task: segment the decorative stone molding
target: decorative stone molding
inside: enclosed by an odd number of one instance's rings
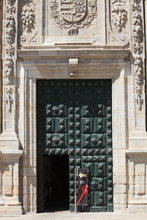
[[[125,45],[126,44],[128,44],[128,34],[129,30],[128,27],[129,15],[128,11],[129,11],[128,7],[128,3],[127,0],[109,0],[109,8],[110,18],[109,23],[110,21],[110,27],[112,38],[115,38],[115,42],[117,39],[117,43],[118,42]]]
[[[17,42],[16,37],[16,0],[7,0],[6,3],[6,14],[5,31],[5,45],[4,52],[5,56],[4,61],[4,70],[5,84],[8,85],[13,84],[14,82],[15,63],[16,57],[16,46]]]
[[[6,0],[5,4],[6,6],[6,11],[4,21],[4,30],[3,34],[4,38],[3,57],[3,64],[4,62],[3,69],[3,101],[4,99],[3,106],[3,110],[4,108],[3,115],[3,132],[6,132],[6,130],[10,130],[14,132],[14,128],[16,127],[12,124],[14,124],[15,112],[15,105],[12,109],[12,104],[15,104],[15,92],[16,74],[16,69],[17,49],[17,7],[18,3],[17,0]],[[11,129],[10,127],[11,124]]]
[[[65,1],[61,0],[62,1],[56,0],[49,0],[50,10],[50,16],[52,20],[53,18],[55,22],[59,28],[67,30],[69,36],[74,36],[78,35],[80,27],[81,28],[89,27],[96,16],[97,12],[97,0],[80,0],[74,1],[76,0],[68,1],[70,0]]]
[[[134,68],[133,69],[135,80],[135,88],[136,102],[138,105],[140,110],[143,103],[143,97],[144,79],[144,47],[143,38],[144,34],[143,19],[143,4],[142,0],[132,0],[132,39],[133,43],[132,48]]]

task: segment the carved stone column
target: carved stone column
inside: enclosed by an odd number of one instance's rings
[[[16,134],[15,130],[16,124],[15,126],[16,118],[16,100],[15,102],[16,96],[16,70],[17,48],[17,16],[18,0],[4,0],[4,11],[5,9],[4,17],[4,21],[3,38],[4,42],[3,55],[3,131],[0,137],[0,157],[1,171],[0,180],[1,184],[0,203],[0,215],[20,215],[22,211],[21,212],[21,207],[19,201],[19,187],[18,189],[19,173],[18,169],[19,167],[19,158],[23,152],[19,148],[19,141]]]

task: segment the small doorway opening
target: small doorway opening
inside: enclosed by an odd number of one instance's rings
[[[69,210],[69,156],[67,155],[51,155],[49,156],[44,156],[44,202],[45,200],[44,206],[44,210],[47,211],[60,211]]]

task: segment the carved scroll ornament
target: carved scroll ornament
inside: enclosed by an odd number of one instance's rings
[[[54,20],[56,24],[59,28],[67,30],[69,36],[74,36],[78,35],[80,27],[81,28],[89,27],[96,16],[97,10],[97,0],[49,0],[50,10],[50,17]]]

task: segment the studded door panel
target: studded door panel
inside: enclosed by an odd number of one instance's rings
[[[37,89],[38,101],[37,116],[38,146],[38,202],[40,209],[42,209],[40,204],[43,203],[43,168],[42,163],[43,159],[43,155],[69,155],[69,185],[70,195],[69,202],[71,211],[74,210],[75,195],[74,190],[74,168],[88,168],[90,173],[89,182],[89,190],[88,207],[81,207],[81,211],[113,211],[113,198],[112,165],[112,120],[111,97],[111,80],[79,80],[81,81],[74,80],[70,81],[64,80],[52,80],[48,81],[44,80],[39,80]]]

